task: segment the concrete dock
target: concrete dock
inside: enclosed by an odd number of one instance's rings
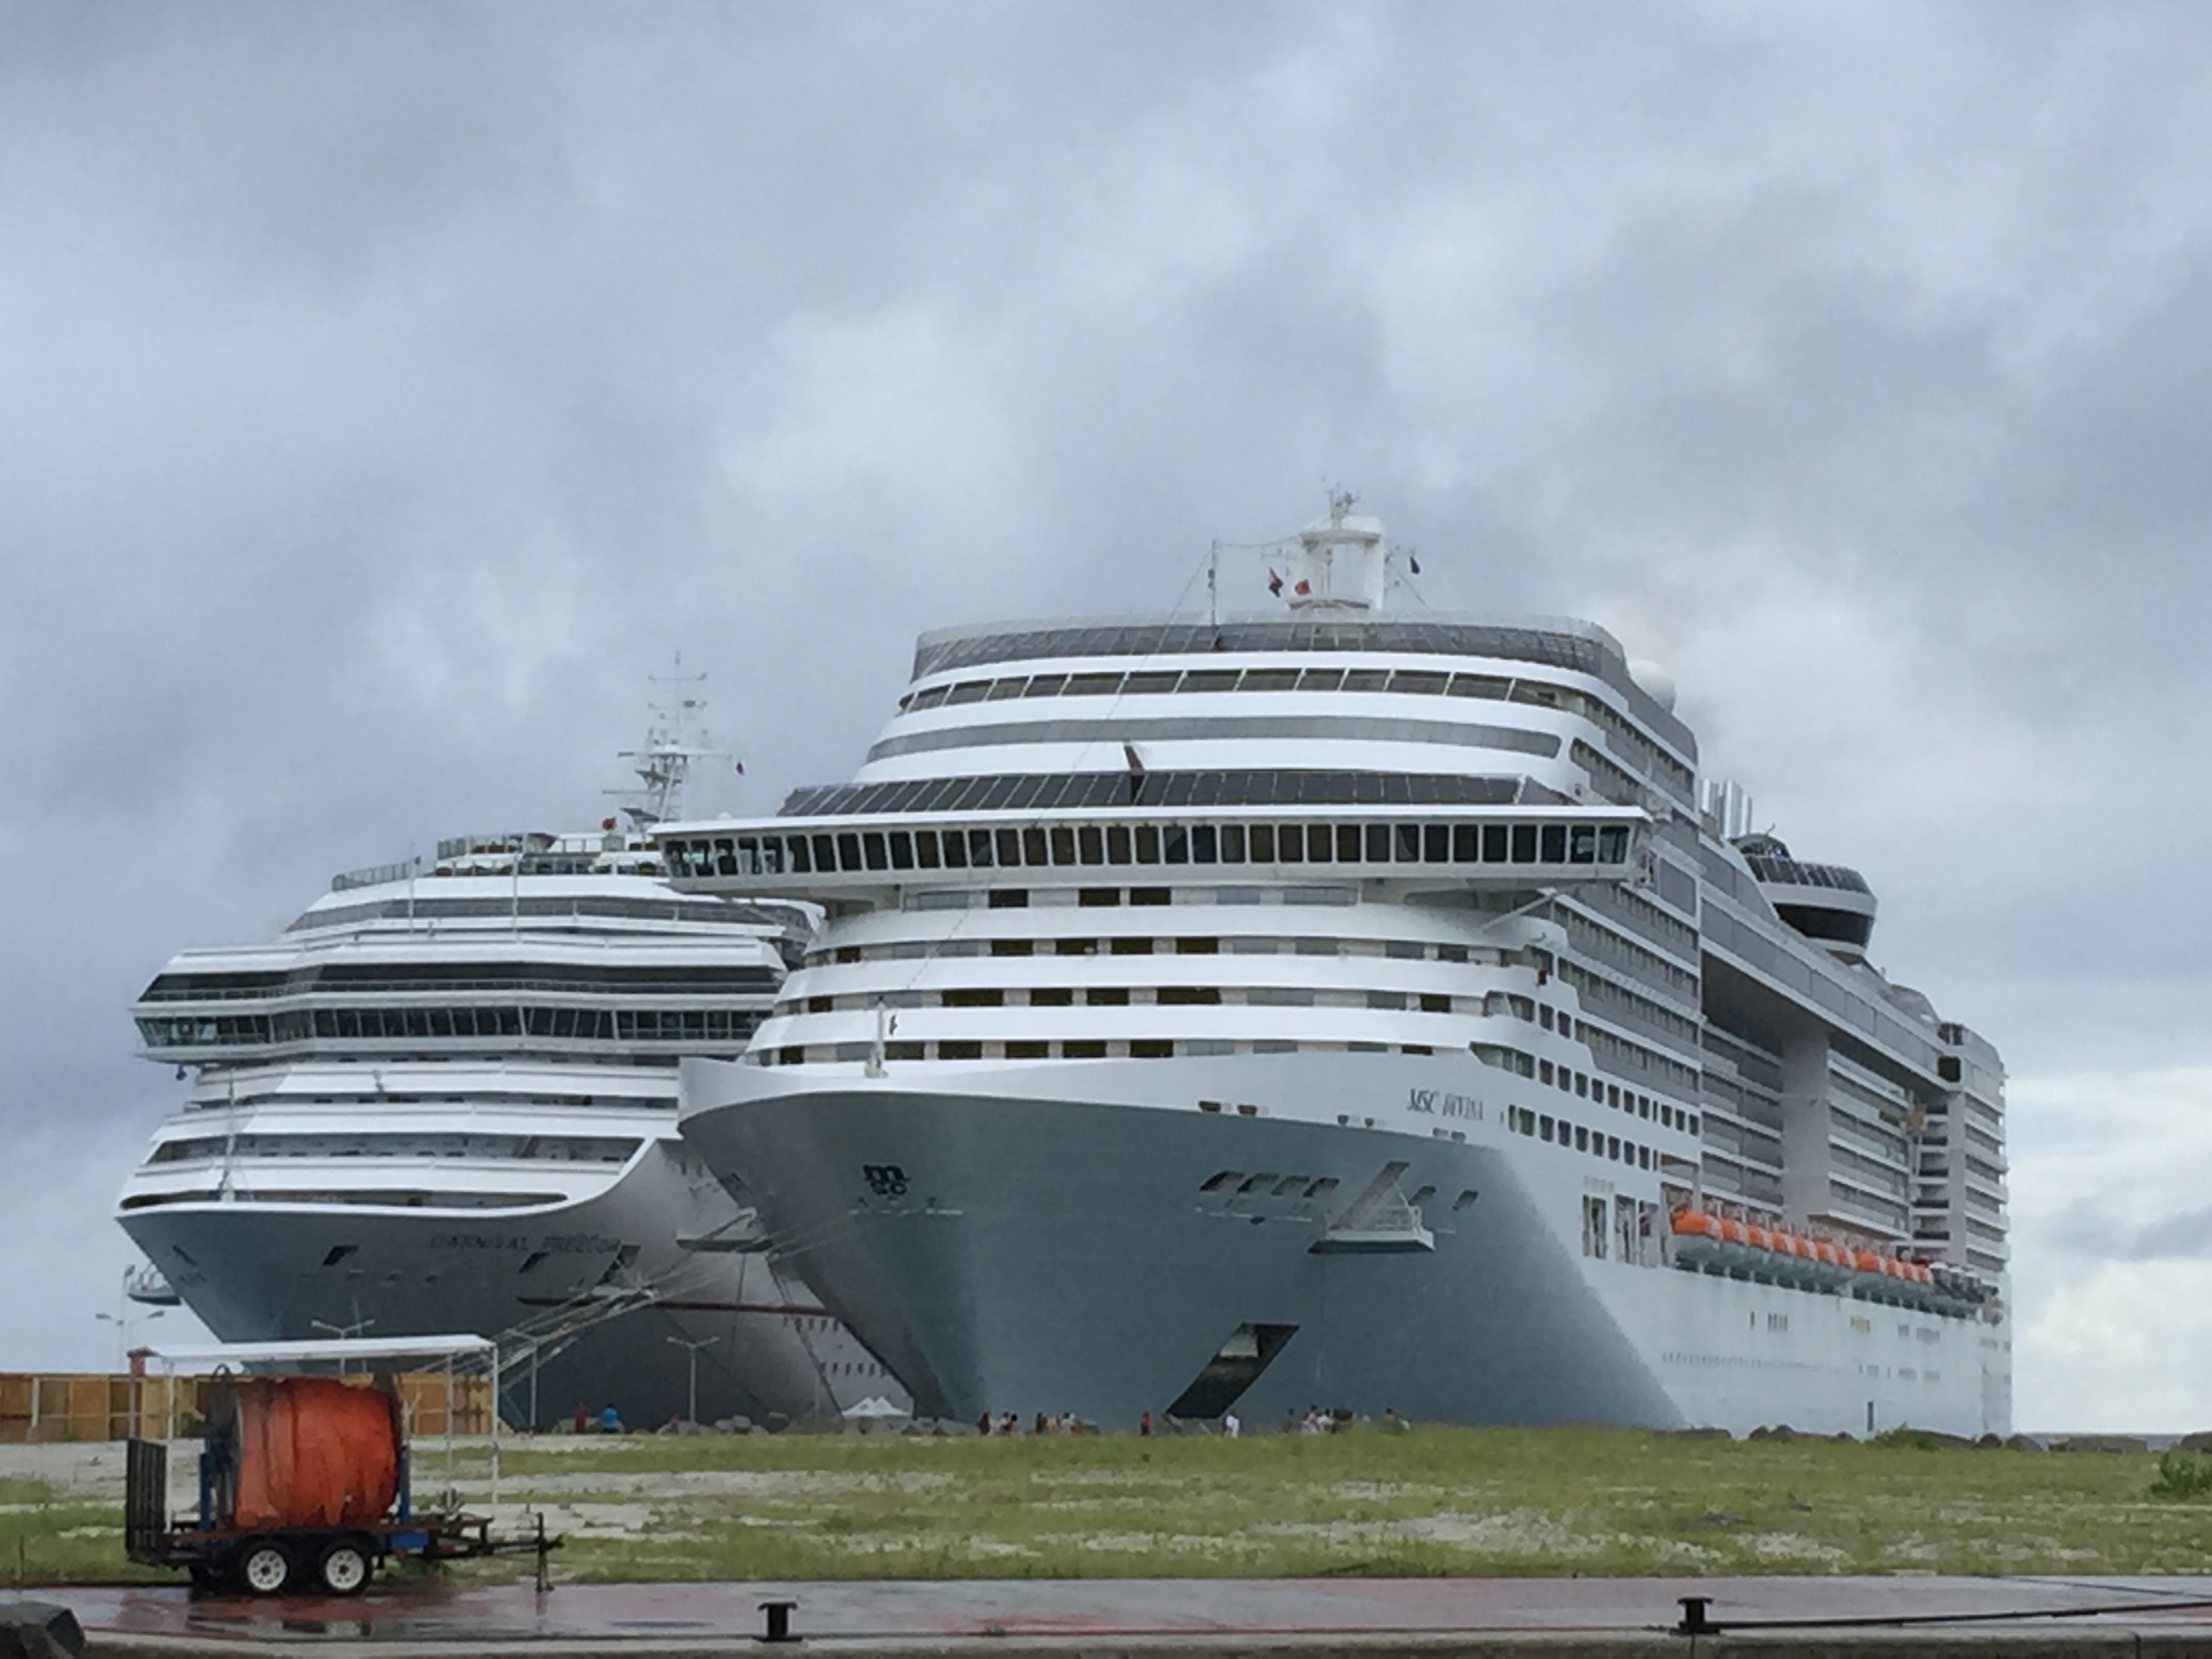
[[[791,1632],[803,1645],[845,1654],[1066,1655],[1080,1654],[1340,1655],[1377,1659],[1453,1654],[1571,1656],[2212,1656],[2212,1577],[2132,1578],[1857,1577],[975,1581],[562,1585],[542,1595],[528,1584],[457,1586],[430,1581],[384,1584],[356,1600],[198,1598],[172,1586],[72,1588],[39,1591],[73,1608],[98,1656],[313,1654],[329,1659],[483,1654],[585,1659],[589,1656],[725,1656],[760,1651],[764,1601],[791,1601]],[[1707,1633],[1682,1632],[1684,1596],[1706,1597]]]

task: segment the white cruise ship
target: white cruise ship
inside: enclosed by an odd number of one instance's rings
[[[687,1413],[695,1362],[700,1417],[832,1414],[869,1396],[904,1392],[798,1279],[762,1255],[753,1217],[708,1172],[676,1131],[677,1058],[741,1054],[815,920],[807,907],[675,896],[644,831],[676,795],[688,752],[665,737],[640,751],[651,805],[632,808],[634,827],[579,836],[474,836],[441,843],[438,859],[344,875],[273,942],[186,951],[168,963],[133,1006],[144,1054],[197,1079],[123,1189],[117,1218],[172,1290],[224,1340],[477,1332],[501,1340],[509,1419],[543,1423],[611,1403],[635,1427]]]
[[[1286,611],[1260,618],[1023,623],[926,635],[896,711],[852,784],[799,790],[771,820],[662,827],[678,891],[809,898],[829,919],[743,1062],[686,1061],[682,1127],[715,1170],[744,1176],[779,1254],[939,1414],[1064,1410],[1125,1426],[1146,1412],[1266,1421],[1316,1405],[1454,1421],[2006,1431],[2010,1413],[2002,1068],[1991,1047],[1868,964],[1875,899],[1850,871],[1797,861],[1699,795],[1696,746],[1664,684],[1594,625],[1386,615],[1391,558],[1380,526],[1340,500],[1297,540]]]

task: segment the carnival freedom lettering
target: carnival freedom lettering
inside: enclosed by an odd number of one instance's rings
[[[1485,1117],[1484,1103],[1480,1099],[1432,1089],[1414,1088],[1409,1091],[1408,1109],[1415,1113],[1480,1121]]]

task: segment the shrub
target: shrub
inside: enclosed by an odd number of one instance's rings
[[[2212,1458],[2179,1450],[2168,1450],[2160,1457],[2158,1474],[2150,1486],[2150,1495],[2161,1499],[2186,1500],[2212,1497]]]

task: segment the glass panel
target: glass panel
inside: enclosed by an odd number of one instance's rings
[[[864,832],[862,839],[865,854],[866,867],[872,872],[886,870],[890,866],[883,833],[878,831]]]
[[[1098,825],[1087,824],[1077,827],[1076,835],[1081,864],[1087,866],[1097,866],[1103,863],[1103,849],[1102,830]]]
[[[944,867],[950,869],[967,868],[967,850],[966,832],[957,829],[943,831],[941,837],[941,854]]]
[[[1239,824],[1229,824],[1219,827],[1219,849],[1220,861],[1225,864],[1243,864],[1245,860],[1245,828]]]
[[[1324,824],[1307,825],[1306,843],[1310,861],[1318,863],[1330,862],[1334,860],[1334,838],[1331,827]]]
[[[797,873],[811,873],[812,870],[810,840],[804,836],[794,836],[790,839],[788,851],[791,869]]]
[[[981,829],[975,829],[967,831],[969,866],[976,868],[991,867],[994,862],[992,854],[993,842],[991,830]]]
[[[1075,831],[1073,826],[1053,826],[1049,833],[1052,863],[1056,866],[1072,866],[1077,863]]]
[[[757,874],[760,868],[757,839],[750,836],[739,836],[736,842],[736,860],[739,874]]]
[[[1179,688],[1183,693],[1228,691],[1235,690],[1242,673],[1242,670],[1194,670],[1184,673]]]
[[[1218,861],[1218,840],[1215,827],[1209,825],[1193,826],[1190,832],[1191,861],[1199,864],[1212,864]]]
[[[1044,867],[1050,863],[1046,831],[1041,827],[1031,827],[1022,831],[1023,862],[1031,867]]]
[[[1566,851],[1566,825],[1554,823],[1541,826],[1541,842],[1540,862],[1554,864],[1565,862]]]
[[[1381,691],[1387,688],[1389,676],[1388,669],[1352,669],[1346,671],[1342,689],[1347,691]]]
[[[997,862],[1000,867],[1018,867],[1021,863],[1021,833],[1013,828],[1001,828],[995,832]]]
[[[939,686],[927,689],[914,694],[910,705],[910,711],[916,712],[935,708],[946,701],[946,688]]]
[[[1068,677],[1063,696],[1110,696],[1120,690],[1124,676],[1117,673],[1081,673]]]
[[[1367,862],[1385,863],[1391,860],[1392,826],[1382,823],[1370,823],[1364,826],[1364,853]],[[1356,846],[1350,856],[1355,860],[1360,854]]]
[[[1628,830],[1624,826],[1605,826],[1600,830],[1600,857],[1601,861],[1609,864],[1625,862],[1627,854]]]
[[[1506,696],[1509,684],[1505,680],[1487,676],[1462,673],[1453,675],[1448,687],[1448,695],[1502,700]]]
[[[1182,825],[1170,825],[1164,828],[1161,832],[1164,854],[1163,862],[1172,865],[1186,864],[1190,862],[1188,830]]]
[[[1108,863],[1114,865],[1127,865],[1132,862],[1131,833],[1128,825],[1115,824],[1107,827],[1105,834]]]
[[[1279,827],[1277,833],[1279,846],[1279,860],[1285,863],[1304,862],[1304,838],[1301,826],[1295,824],[1286,824]]]
[[[857,832],[839,832],[836,837],[838,858],[838,868],[846,872],[860,872],[864,866],[860,848],[860,840]]]
[[[1297,679],[1297,689],[1303,691],[1334,691],[1341,688],[1343,678],[1343,670],[1333,668],[1306,669]]]
[[[1243,691],[1273,691],[1291,690],[1298,684],[1299,671],[1294,668],[1255,668],[1246,670],[1237,687]]]
[[[1389,689],[1394,692],[1422,695],[1443,695],[1449,676],[1443,672],[1397,670],[1391,674]]]
[[[1136,826],[1134,830],[1136,863],[1149,865],[1157,864],[1160,861],[1159,848],[1159,833],[1156,825],[1145,824]]]
[[[1068,676],[1056,673],[1035,676],[1029,680],[1023,695],[1027,697],[1051,696],[1060,695],[1066,683]]]
[[[1026,677],[1012,677],[993,681],[986,700],[994,701],[1017,698],[1023,695],[1027,684]]]
[[[1133,672],[1127,676],[1122,689],[1126,695],[1164,694],[1174,691],[1182,676],[1176,671]]]
[[[1360,857],[1361,827],[1357,824],[1339,824],[1336,830],[1337,862],[1358,862]]]
[[[1486,863],[1503,863],[1508,860],[1509,826],[1493,823],[1482,826],[1482,860]]]
[[[1586,865],[1595,863],[1596,846],[1596,827],[1587,824],[1572,825],[1569,842],[1569,862]]]
[[[1441,863],[1451,860],[1452,826],[1431,823],[1424,829],[1425,843],[1424,856],[1425,861]],[[1473,841],[1470,834],[1468,858],[1473,856]]]
[[[980,702],[987,696],[991,683],[988,681],[971,681],[960,684],[951,688],[946,701],[951,704],[962,704]]]
[[[915,854],[912,836],[906,831],[893,831],[889,833],[888,841],[891,867],[896,870],[906,871],[915,868]]]
[[[939,867],[938,836],[934,830],[918,830],[914,833],[914,845],[917,867],[923,869],[935,869]]]
[[[1421,826],[1401,823],[1395,826],[1395,860],[1400,862],[1416,862],[1421,860]]]
[[[1510,862],[1516,864],[1534,864],[1536,860],[1537,834],[1535,826],[1528,824],[1511,825],[1511,848]]]

